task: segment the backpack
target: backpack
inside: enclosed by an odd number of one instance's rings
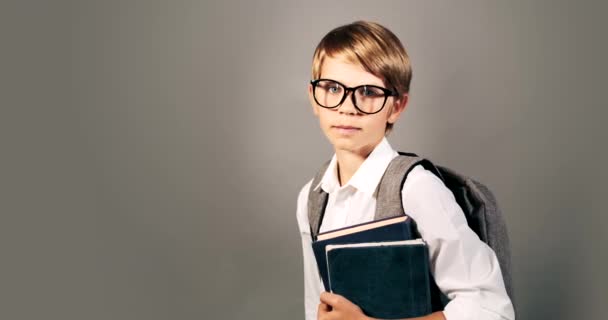
[[[494,196],[486,186],[468,177],[462,175],[442,166],[436,166],[428,160],[411,153],[399,152],[399,156],[395,157],[388,166],[376,189],[377,202],[374,220],[392,217],[405,214],[402,204],[401,191],[405,180],[410,171],[418,164],[437,175],[451,191],[463,211],[469,226],[496,254],[501,270],[507,293],[513,304],[513,292],[511,272],[511,261],[510,244],[506,224]],[[311,185],[308,201],[308,215],[312,239],[316,240],[329,195],[320,188],[316,190],[312,187],[318,185],[328,167],[330,161],[327,161],[316,174]],[[439,298],[434,296],[434,306],[440,305],[444,306],[448,302],[443,294]]]

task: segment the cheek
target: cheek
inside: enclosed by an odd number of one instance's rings
[[[316,104],[312,104],[313,114],[318,117],[319,115],[319,108]]]
[[[387,106],[384,108],[387,110],[383,110],[385,119],[388,121],[392,113],[393,109],[393,105],[388,103],[387,101]]]
[[[316,114],[319,119],[321,126],[325,128],[327,125],[328,127],[329,120],[331,117],[331,111],[317,106],[316,109]]]
[[[374,119],[373,124],[374,128],[378,128],[378,129],[382,128],[383,129],[386,125],[387,122],[389,118],[389,114],[383,110],[382,112],[378,113]]]

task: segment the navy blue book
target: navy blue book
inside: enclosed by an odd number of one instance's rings
[[[401,216],[377,220],[330,231],[319,233],[316,240],[312,244],[313,251],[315,256],[320,276],[323,282],[326,291],[330,290],[327,271],[326,254],[325,246],[332,244],[341,244],[407,240],[412,239],[413,229],[412,220],[409,216]]]
[[[388,319],[399,319],[424,316],[431,313],[431,301],[428,250],[422,239],[391,242],[380,242],[334,245],[327,245],[326,250],[328,264],[329,284],[331,292],[341,295],[360,307],[365,314],[373,318]]]

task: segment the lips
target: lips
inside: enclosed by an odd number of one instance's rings
[[[341,136],[350,136],[355,134],[361,130],[361,128],[356,127],[348,125],[336,125],[331,128]]]
[[[359,130],[360,128],[352,126],[344,125],[336,125],[332,127],[339,129],[352,130]]]

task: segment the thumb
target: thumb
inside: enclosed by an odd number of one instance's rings
[[[328,292],[325,291],[320,294],[320,300],[321,302],[333,307],[334,306],[337,304],[340,297],[339,295]]]

